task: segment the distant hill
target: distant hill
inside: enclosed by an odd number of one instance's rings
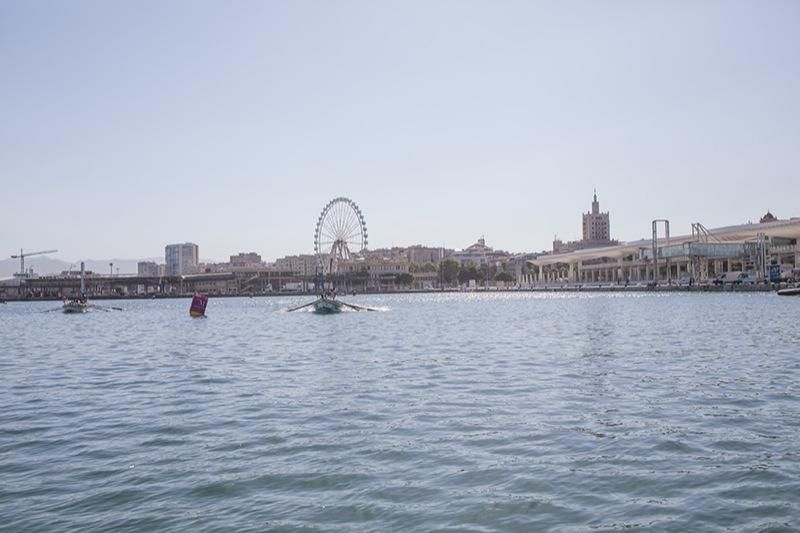
[[[163,258],[150,258],[148,259],[118,259],[84,260],[86,270],[108,275],[110,271],[109,263],[114,263],[114,275],[119,270],[119,274],[137,274],[137,262],[147,260],[152,260],[163,263]],[[80,270],[80,260],[70,262],[50,257],[41,257],[37,256],[26,259],[25,263],[26,269],[33,268],[36,273],[40,275],[57,274],[69,269]],[[0,261],[0,278],[8,277],[19,271],[19,259],[5,259]]]

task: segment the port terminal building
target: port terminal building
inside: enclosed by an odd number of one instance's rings
[[[704,283],[731,272],[746,272],[758,281],[774,279],[776,272],[786,273],[800,267],[800,217],[780,221],[768,213],[759,222],[709,229],[698,223],[692,224],[690,233],[670,237],[668,220],[656,220],[652,222],[653,238],[578,249],[562,253],[558,252],[520,257],[515,261],[518,284],[523,287],[552,284],[633,283]]]

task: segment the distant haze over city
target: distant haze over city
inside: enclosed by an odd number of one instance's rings
[[[332,197],[349,196],[362,208],[373,248],[420,244],[461,250],[483,235],[493,248],[518,252],[550,249],[555,236],[565,241],[581,238],[581,214],[590,210],[594,188],[604,211],[610,212],[610,236],[623,242],[648,237],[653,218],[670,218],[673,234],[688,233],[692,221],[713,227],[757,221],[768,209],[781,219],[800,215],[796,200],[800,194],[800,68],[800,2],[597,3],[479,2],[422,2],[399,4],[354,2],[128,3],[86,1],[69,3],[7,2],[0,11],[0,147],[0,166],[4,203],[0,216],[0,255],[53,248],[67,264],[86,258],[163,258],[166,243],[197,242],[202,260],[225,261],[234,253],[254,251],[270,261],[288,254],[312,253],[314,225],[321,210]],[[45,265],[42,257],[29,259],[29,266]]]

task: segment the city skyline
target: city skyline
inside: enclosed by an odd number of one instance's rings
[[[160,256],[110,258],[77,258],[63,259],[55,257],[55,253],[46,254],[30,259],[28,264],[35,271],[38,264],[67,264],[76,265],[81,261],[89,261],[96,264],[103,263],[103,269],[107,261],[115,261],[119,272],[122,264],[122,273],[135,273],[137,261],[150,263],[154,266],[160,266],[173,274],[182,273],[177,266],[169,266],[171,261],[176,265],[181,261],[169,258],[172,248],[173,256],[177,250],[188,246],[194,259],[194,264],[209,266],[226,264],[230,261],[248,259],[248,256],[258,256],[258,260],[265,265],[274,265],[282,260],[299,257],[312,257],[316,255],[313,251],[298,251],[281,256],[261,257],[260,252],[253,249],[232,251],[224,258],[209,258],[199,254],[198,249],[202,247],[200,243],[186,242],[163,244],[165,254]],[[646,236],[638,239],[614,239],[608,230],[610,211],[600,213],[598,196],[595,189],[592,198],[590,211],[581,213],[583,233],[580,237],[566,243],[556,235],[550,247],[537,250],[506,250],[495,248],[500,253],[514,255],[549,255],[607,246],[613,246],[650,238]],[[364,248],[368,252],[387,250],[422,248],[440,248],[445,257],[452,257],[453,252],[457,255],[476,246],[485,247],[485,236],[481,235],[468,244],[461,246],[449,247],[430,245],[421,240],[410,243],[401,243],[388,246],[376,246]],[[777,220],[797,220],[797,217],[776,217],[770,210],[761,216],[746,220],[749,225],[757,220],[761,222]],[[586,222],[594,217],[599,217],[605,233],[598,239]],[[677,228],[672,233],[673,237],[684,237],[690,233]],[[0,271],[9,269],[9,259],[2,259],[0,263]],[[46,272],[57,272],[64,268],[45,267]],[[741,223],[736,221],[721,226],[725,227]]]
[[[0,22],[0,65],[6,81],[0,88],[1,182],[8,202],[0,214],[0,247],[7,253],[58,247],[60,257],[157,257],[166,243],[198,242],[203,259],[224,260],[228,255],[253,250],[268,258],[310,252],[313,224],[326,201],[344,194],[362,205],[374,248],[416,243],[459,249],[483,235],[496,248],[519,252],[549,249],[554,235],[568,241],[581,238],[581,219],[594,188],[613,220],[611,237],[625,241],[647,237],[652,218],[668,218],[679,233],[698,221],[709,227],[755,220],[769,209],[779,217],[795,216],[792,200],[800,191],[797,150],[800,145],[800,74],[794,64],[800,45],[795,35],[800,6],[794,3],[579,4],[582,8],[510,1],[501,8],[473,2],[410,3],[401,8],[350,2],[320,4],[205,3],[132,6],[79,2],[62,5],[5,4]]]

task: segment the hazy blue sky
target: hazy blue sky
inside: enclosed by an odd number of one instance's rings
[[[494,247],[522,252],[549,248],[554,233],[567,240],[580,237],[580,213],[588,209],[595,186],[603,209],[611,211],[612,236],[625,241],[647,236],[652,218],[670,218],[674,233],[686,233],[694,220],[711,227],[755,220],[768,209],[780,217],[800,216],[800,3],[796,1],[543,2],[459,1],[379,2],[19,1],[0,0],[0,254],[20,248],[60,248],[63,259],[159,256],[167,242],[198,242],[203,258],[223,259],[240,251],[258,251],[268,260],[289,253],[310,252],[318,212],[332,196],[349,196],[361,205],[369,226],[371,247],[419,243],[462,248],[483,234]]]

